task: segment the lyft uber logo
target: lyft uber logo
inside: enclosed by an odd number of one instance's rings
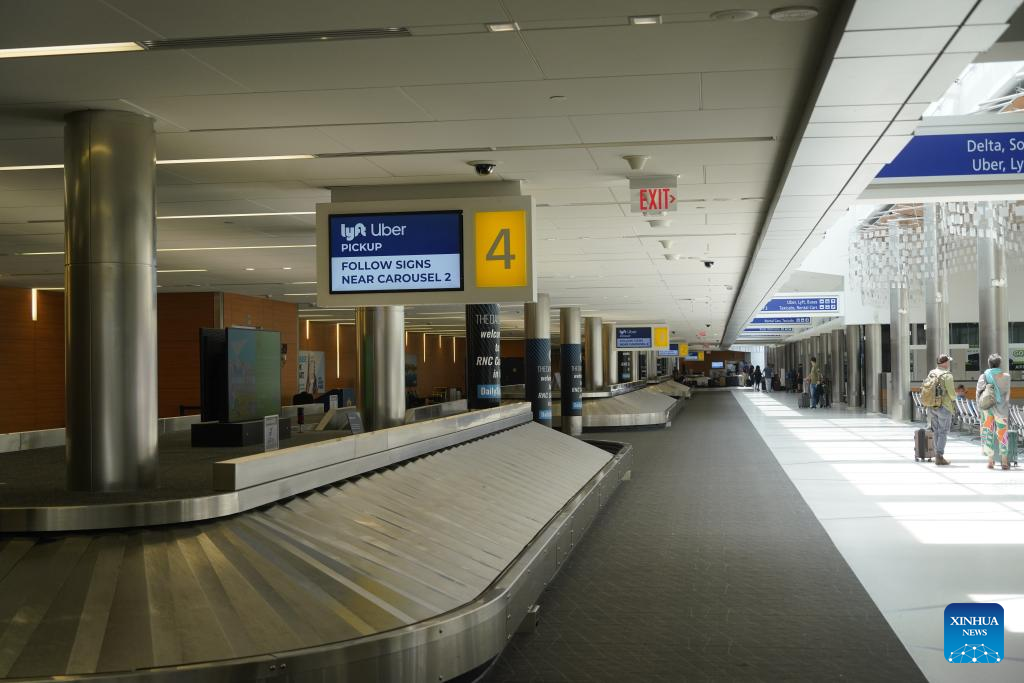
[[[944,650],[947,661],[951,663],[1000,663],[1004,657],[1004,611],[1002,606],[997,603],[952,603],[947,606],[944,613]]]
[[[366,237],[366,226],[362,223],[358,223],[353,226],[349,226],[343,223],[341,223],[340,230],[341,234],[347,241],[352,242],[357,236]]]

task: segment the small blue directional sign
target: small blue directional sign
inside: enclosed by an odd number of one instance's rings
[[[781,325],[785,326],[800,325],[811,325],[811,318],[807,316],[779,316],[777,317],[756,317],[751,320],[751,325]]]
[[[813,294],[811,295],[780,295],[769,300],[761,311],[765,313],[801,313],[809,315],[841,315],[840,298],[837,294],[829,294],[823,295]]]
[[[794,328],[790,327],[748,327],[743,330],[744,333],[776,333],[781,334],[794,332]]]

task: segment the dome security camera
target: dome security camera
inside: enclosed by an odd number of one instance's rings
[[[711,327],[711,323],[706,323],[706,327],[709,328]]]
[[[714,264],[714,261],[708,260],[704,260],[703,263],[706,268],[712,268]]]
[[[471,161],[467,164],[474,167],[477,175],[483,176],[492,175],[497,165],[497,162],[491,161]]]

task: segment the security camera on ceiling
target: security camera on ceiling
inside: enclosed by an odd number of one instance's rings
[[[705,267],[711,269],[714,265],[714,261],[708,260],[704,260],[703,263]]]
[[[477,161],[469,161],[467,164],[474,167],[477,175],[483,176],[492,175],[498,163],[494,161],[479,160]]]

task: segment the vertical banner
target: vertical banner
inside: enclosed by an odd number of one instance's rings
[[[527,338],[525,342],[525,383],[526,395],[531,401],[535,421],[550,427],[552,423],[551,396],[551,355],[550,338]]]
[[[644,352],[638,355],[638,367],[635,379],[639,380],[642,379],[646,379],[649,375],[647,364],[648,357]]]
[[[561,414],[564,425],[567,417],[582,416],[583,400],[582,402],[583,382],[582,351],[581,344],[577,343],[561,343],[560,368],[562,381],[561,386]]]
[[[619,383],[626,383],[632,381],[631,363],[630,352],[618,352]]]
[[[466,337],[467,341],[466,366],[466,390],[467,405],[471,409],[499,407],[501,396],[500,327],[499,308],[498,304],[472,304],[466,306]]]

